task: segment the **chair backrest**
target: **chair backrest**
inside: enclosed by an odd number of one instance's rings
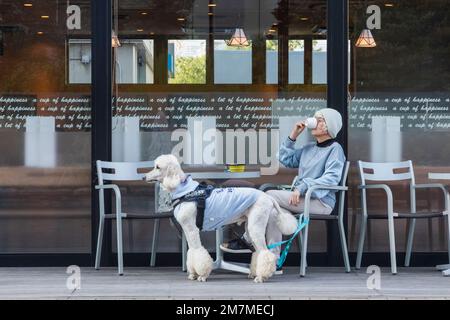
[[[128,162],[113,162],[103,161],[97,160],[97,172],[99,185],[103,184],[104,180],[113,181],[138,181],[143,179],[146,173],[152,169],[154,165],[154,161]],[[149,169],[145,172],[144,169]]]
[[[345,191],[339,191],[339,204],[337,212],[335,211],[337,210],[332,210],[339,216],[343,216],[344,213],[345,197],[346,194]],[[340,180],[339,186],[345,186],[347,185],[347,181],[350,164],[350,161],[346,161],[342,172],[341,181]]]
[[[407,161],[399,162],[393,162],[379,163],[358,161],[360,176],[362,185],[365,185],[366,181],[392,181],[411,180],[411,184],[415,184],[412,160]]]
[[[341,180],[339,185],[342,186],[346,186],[348,175],[350,165],[350,161],[346,161],[344,165],[343,171],[342,173]]]

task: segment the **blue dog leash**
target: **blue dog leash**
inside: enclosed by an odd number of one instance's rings
[[[277,268],[281,268],[285,261],[293,241],[301,230],[309,223],[309,218],[305,218],[303,214],[301,214],[299,218],[299,223],[297,229],[294,233],[290,239],[268,245],[268,250],[275,248],[284,244],[286,244],[286,245],[279,258],[277,264]]]

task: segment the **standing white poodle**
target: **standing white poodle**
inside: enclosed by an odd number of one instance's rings
[[[294,233],[297,227],[297,221],[295,217],[286,211],[282,211],[277,203],[273,198],[261,191],[250,188],[219,188],[212,190],[206,200],[202,230],[208,231],[216,229],[222,225],[246,222],[247,230],[255,250],[252,256],[249,277],[254,278],[254,282],[263,282],[272,276],[276,269],[276,256],[267,249],[266,236],[266,229],[270,215],[276,218],[270,220],[275,221],[282,234],[287,235]],[[213,268],[213,260],[201,243],[197,218],[198,211],[197,202],[192,201],[181,201],[177,203],[174,212],[175,217],[185,233],[189,248],[187,255],[187,262],[188,278],[192,280],[206,281]],[[191,195],[197,191],[199,184],[183,172],[176,156],[170,155],[160,155],[155,161],[155,168],[145,175],[146,182],[159,181],[164,189],[170,192],[173,200],[182,199],[187,195]]]

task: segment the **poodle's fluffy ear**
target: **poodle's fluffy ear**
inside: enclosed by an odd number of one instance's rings
[[[181,182],[182,176],[183,174],[180,166],[176,157],[172,155],[167,155],[166,159],[167,163],[167,166],[165,175],[163,179],[162,184],[165,189],[169,191],[171,191],[177,188],[177,187]]]

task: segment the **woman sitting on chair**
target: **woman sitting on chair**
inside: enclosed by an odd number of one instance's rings
[[[292,191],[280,190],[270,190],[266,192],[277,200],[280,206],[294,213],[301,213],[304,209],[304,197],[309,187],[316,185],[338,186],[341,179],[342,172],[346,159],[342,147],[335,139],[342,126],[342,118],[339,112],[329,107],[316,112],[314,116],[317,121],[317,126],[310,132],[317,141],[303,145],[298,150],[294,148],[296,139],[304,130],[306,125],[304,121],[296,123],[290,134],[281,146],[279,154],[279,161],[285,166],[291,168],[298,168],[298,175]],[[310,213],[329,215],[332,211],[336,203],[335,191],[329,190],[315,190],[312,194],[310,205]],[[222,250],[235,253],[252,252],[251,242],[246,233],[242,237],[221,245]],[[266,237],[268,244],[281,241],[282,235],[271,216],[267,225]],[[271,250],[277,255],[280,255],[280,247]]]

